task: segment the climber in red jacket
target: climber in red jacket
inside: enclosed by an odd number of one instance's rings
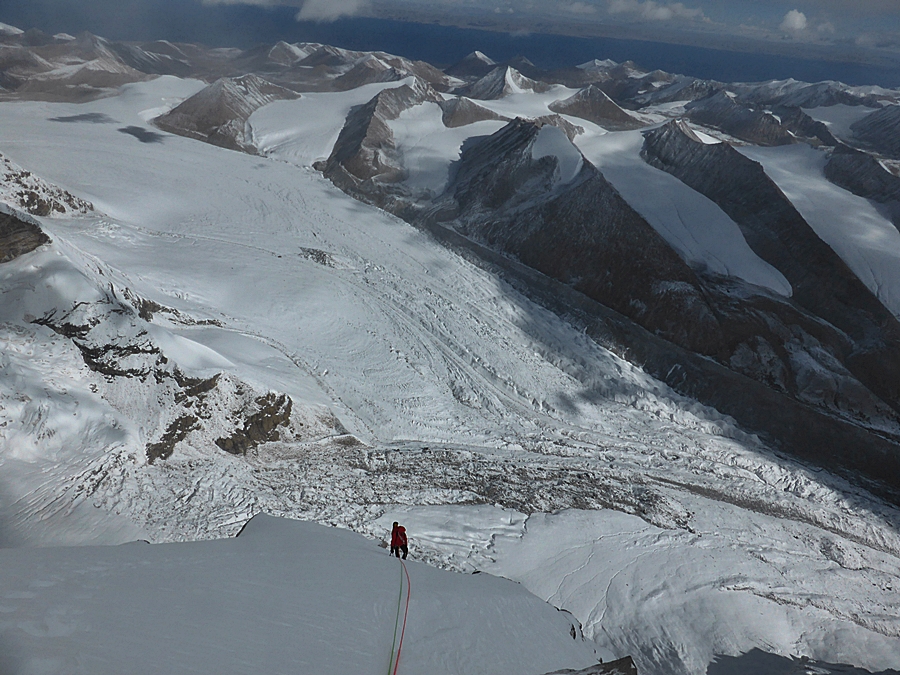
[[[399,559],[401,556],[400,554],[402,550],[402,559],[406,559],[408,554],[408,542],[405,528],[394,521],[391,534],[391,555],[396,555]]]

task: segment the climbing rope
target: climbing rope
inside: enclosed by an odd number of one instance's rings
[[[407,620],[408,615],[411,585],[407,569],[403,560],[398,558],[401,564],[400,589],[398,596],[397,610],[390,658],[388,668],[387,675],[396,675],[399,664],[400,657]],[[399,645],[397,639],[397,630],[400,625],[399,620],[403,591],[403,582],[404,574],[406,579],[407,593],[403,622],[400,634]],[[396,659],[395,656],[395,645],[396,647]]]
[[[408,615],[410,597],[411,587],[410,581],[407,569],[404,561],[400,559],[402,569],[405,574],[407,583],[407,590],[406,605],[404,613],[404,618],[397,650],[397,654],[393,672],[393,675],[396,675],[399,663]]]

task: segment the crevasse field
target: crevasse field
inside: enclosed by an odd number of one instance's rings
[[[388,84],[270,104],[249,119],[261,156],[245,155],[153,130],[147,122],[205,86],[202,82],[165,77],[121,88],[120,95],[86,104],[11,102],[0,104],[0,152],[27,170],[95,204],[96,214],[40,219],[54,243],[0,267],[0,462],[0,545],[109,545],[145,539],[165,546],[0,550],[0,668],[23,673],[204,672],[383,672],[388,661],[377,656],[393,619],[396,566],[375,543],[400,518],[412,535],[412,557],[453,570],[501,575],[578,618],[589,642],[570,639],[567,618],[502,580],[442,573],[411,563],[415,595],[406,673],[541,673],[631,654],[642,674],[697,673],[753,650],[877,670],[900,667],[900,512],[838,479],[775,454],[720,415],[678,395],[497,279],[401,221],[342,194],[310,166],[330,152],[348,110]],[[153,396],[108,389],[67,339],[31,321],[57,309],[131,294],[176,310],[145,323],[150,340],[192,377],[226,374],[261,389],[288,393],[309,434],[296,444],[277,444],[253,457],[229,456],[199,434],[167,460],[149,464],[144,450],[155,411]],[[609,133],[580,120],[579,148],[683,256],[788,295],[791,288],[780,274],[753,254],[734,225],[710,202],[640,161],[637,132]],[[794,202],[816,229],[895,313],[900,305],[896,228],[874,209],[847,229],[831,218],[844,194],[824,182],[812,156],[783,169],[783,155],[807,150],[789,146],[754,154],[789,197],[821,188],[821,199]],[[394,133],[419,187],[440,189],[465,137],[493,133],[502,123],[486,122],[438,133],[440,115],[426,104],[396,119]],[[523,92],[490,104],[503,114],[540,114],[565,91]],[[371,540],[263,518],[235,541],[199,542],[233,535],[259,511],[351,528]],[[555,490],[544,513],[532,511],[535,476]],[[497,483],[497,503],[473,503],[471,485]],[[234,625],[222,617],[237,606],[270,622]],[[575,162],[567,147],[549,138],[541,150]],[[691,231],[692,214],[702,214],[718,233]],[[511,649],[483,632],[489,627],[517,644]],[[121,130],[134,125],[153,133],[142,138]],[[322,582],[305,586],[303,565]],[[597,508],[594,491],[607,495],[606,509]],[[654,189],[636,193],[644,174]],[[220,649],[230,635],[240,646]]]

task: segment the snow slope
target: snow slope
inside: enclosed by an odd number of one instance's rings
[[[824,168],[827,158],[824,153],[803,144],[771,148],[747,146],[738,148],[744,155],[762,164],[766,172],[787,196],[820,238],[829,244],[859,278],[895,316],[900,317],[900,233],[887,215],[868,200],[857,196],[833,184],[824,177]]]
[[[403,572],[400,563],[370,541],[348,532],[312,524],[260,516],[252,520],[237,539],[163,545],[136,543],[118,547],[0,550],[0,585],[4,592],[0,617],[0,666],[4,673],[41,673],[48,675],[190,672],[346,675],[350,673],[384,673],[389,667],[392,639]],[[397,672],[443,674],[479,673],[505,675],[511,672],[536,675],[563,668],[583,668],[597,662],[589,642],[571,638],[572,621],[514,583],[485,575],[467,576],[445,572],[409,560],[409,615]]]
[[[751,250],[738,226],[717,205],[688,187],[676,178],[647,164],[640,156],[643,140],[640,130],[604,133],[591,123],[585,123],[586,133],[575,141],[587,158],[599,168],[604,175],[623,196],[686,261],[717,274],[733,276],[787,296],[791,295],[791,286],[780,272],[764,261]]]
[[[440,194],[447,185],[452,164],[459,159],[462,144],[471,136],[490,135],[504,126],[504,122],[491,120],[478,122],[453,129],[446,128],[442,121],[443,112],[437,104],[429,102],[406,110],[395,120],[390,121],[388,125],[394,135],[396,145],[403,158],[409,176],[404,182],[413,190],[428,190],[434,195]]]
[[[300,403],[327,404],[347,429],[368,443],[422,442],[498,448],[559,441],[584,433],[625,438],[640,436],[660,418],[678,421],[689,436],[738,432],[715,412],[699,408],[596,345],[568,325],[397,220],[346,198],[316,173],[167,135],[159,142],[144,143],[118,130],[118,124],[140,124],[145,114],[189,87],[162,77],[154,82],[127,87],[121,96],[85,105],[14,103],[3,108],[4,122],[14,133],[3,139],[1,151],[56,183],[92,201],[105,216],[46,223],[47,231],[102,265],[115,285],[199,321],[217,320],[221,327],[190,325],[158,319],[170,331],[218,351],[234,365],[233,373],[264,386],[286,391]],[[117,120],[117,124],[58,124],[49,118],[93,111]],[[151,510],[149,517],[165,520],[164,511]],[[248,353],[246,344],[263,344]],[[585,397],[585,389],[604,395]]]
[[[456,566],[483,570],[518,581],[538,596],[573,612],[583,623],[585,633],[609,653],[632,653],[640,672],[702,673],[717,655],[746,653],[755,647],[778,653],[864,665],[873,671],[897,667],[900,641],[896,623],[885,622],[895,590],[899,559],[881,554],[870,557],[851,542],[822,533],[804,523],[762,516],[746,517],[729,509],[705,508],[698,503],[698,528],[692,533],[656,528],[637,517],[611,511],[576,511],[529,515],[494,507],[402,507],[389,511],[378,523],[382,528],[399,519],[416,537],[413,549],[437,550]],[[872,627],[888,628],[886,634]]]
[[[454,528],[411,524],[415,555],[453,567],[480,566],[517,577],[554,602],[569,603],[607,650],[632,649],[647,673],[696,672],[711,654],[735,655],[757,646],[782,654],[812,654],[875,669],[884,667],[898,641],[899,511],[839,480],[780,457],[715,412],[681,397],[482,269],[470,264],[396,218],[347,198],[308,166],[327,153],[350,106],[367,101],[376,90],[317,95],[264,107],[250,119],[271,158],[253,157],[148,129],[145,121],[198,90],[202,83],[161,78],[123,88],[119,96],[81,105],[33,102],[0,104],[0,152],[37,175],[95,204],[95,214],[40,221],[55,243],[4,267],[1,290],[11,299],[39,293],[56,257],[69,270],[172,309],[153,316],[154,337],[197,368],[208,364],[256,386],[288,393],[298,406],[320,410],[335,432],[295,443],[273,443],[246,457],[229,455],[206,443],[178,447],[171,459],[147,466],[143,447],[121,429],[140,437],[142,410],[113,409],[91,390],[80,355],[66,342],[31,324],[22,299],[4,306],[5,367],[0,372],[2,405],[12,413],[0,431],[0,521],[12,540],[33,543],[203,539],[232,534],[253,514],[264,511],[345,525],[377,537],[401,505],[457,505],[452,518],[466,526],[454,541]],[[499,523],[481,504],[514,505],[518,513],[607,506],[641,517],[640,521],[600,514],[597,521],[565,513],[551,521],[555,538],[572,542],[573,557],[549,565],[500,545],[504,531],[531,546],[522,515]],[[684,562],[650,614],[628,604],[649,599],[600,582],[631,566],[631,558],[590,559],[591,541],[637,532],[629,548],[640,559]],[[575,141],[611,177],[640,171],[638,137],[588,130]],[[34,572],[54,556],[22,551],[18,585],[51,580]],[[706,214],[671,177],[647,167],[666,180],[655,194]],[[727,602],[736,596],[746,606],[792,627],[773,637],[767,622],[736,614]],[[744,255],[719,262],[755,275],[788,292]],[[519,96],[535,111],[563,95],[522,94],[488,104],[503,107]],[[102,456],[92,434],[122,433],[119,445]],[[746,569],[747,588],[730,589],[726,570],[736,564]],[[705,261],[712,244],[693,244],[689,229],[678,235]],[[421,105],[423,130],[441,122],[437,111]],[[689,589],[703,603],[696,612],[677,598]],[[843,654],[846,635],[873,648]],[[81,115],[108,122],[63,124],[53,119]],[[45,604],[26,629],[57,615]],[[605,602],[618,608],[598,623],[595,610]],[[25,452],[8,439],[25,437],[37,441]],[[537,548],[550,538],[536,516]],[[16,399],[24,389],[36,414],[21,414],[27,403]],[[475,563],[467,562],[458,542],[471,544]],[[156,133],[148,137],[120,131],[130,126]],[[512,568],[513,558],[529,559],[534,568]],[[576,593],[564,580],[589,579]],[[436,155],[452,159],[449,142]]]
[[[327,93],[305,93],[299,100],[275,102],[256,111],[248,120],[252,130],[252,140],[261,155],[274,157],[301,166],[311,166],[315,161],[328,158],[340,132],[347,114],[352,107],[366,103],[382,90],[412,83],[415,78],[407,78],[401,81],[369,84],[343,92]]]
[[[830,106],[823,106],[812,108],[803,108],[803,111],[815,120],[823,122],[836,137],[846,141],[852,141],[853,133],[850,128],[852,124],[872,113],[874,109],[859,105],[854,107],[843,103]]]

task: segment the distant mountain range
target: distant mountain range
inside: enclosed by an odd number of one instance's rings
[[[499,64],[477,51],[445,70],[390,54],[355,52],[319,44],[273,44],[244,51],[165,42],[119,44],[89,34],[49,36],[34,30],[0,35],[1,98],[84,101],[110,95],[120,85],[163,75],[204,79],[211,84],[152,122],[162,130],[256,154],[252,114],[272,102],[302,98],[308,92],[338,92],[384,84],[367,104],[351,109],[329,156],[315,165],[345,192],[386,209],[426,230],[464,236],[477,255],[495,250],[579,294],[552,298],[561,313],[577,312],[589,323],[611,309],[634,328],[612,340],[617,348],[657,364],[651,371],[678,389],[716,407],[793,453],[877,477],[900,476],[900,447],[900,321],[900,269],[888,269],[864,279],[854,257],[836,249],[797,208],[797,195],[789,195],[746,150],[801,145],[815,152],[829,182],[873,203],[897,223],[900,203],[900,151],[897,147],[900,93],[876,87],[852,87],[836,82],[723,83],[639,68],[636,64],[597,60],[564,70],[545,72],[523,57]],[[687,253],[682,241],[646,215],[649,205],[616,188],[585,148],[586,139],[606,130],[605,143],[620,133],[642,134],[639,158],[649,166],[675,177],[704,204],[713,203],[736,225],[751,255],[784,283],[778,288],[711,261],[710,251]],[[456,159],[446,160],[447,180],[436,189],[421,190],[394,131],[413,110],[430,105],[440,109],[442,124],[429,133],[478,125]],[[855,120],[841,129],[815,117],[818,110],[847,110]],[[688,233],[705,228],[701,215],[677,214]]]

